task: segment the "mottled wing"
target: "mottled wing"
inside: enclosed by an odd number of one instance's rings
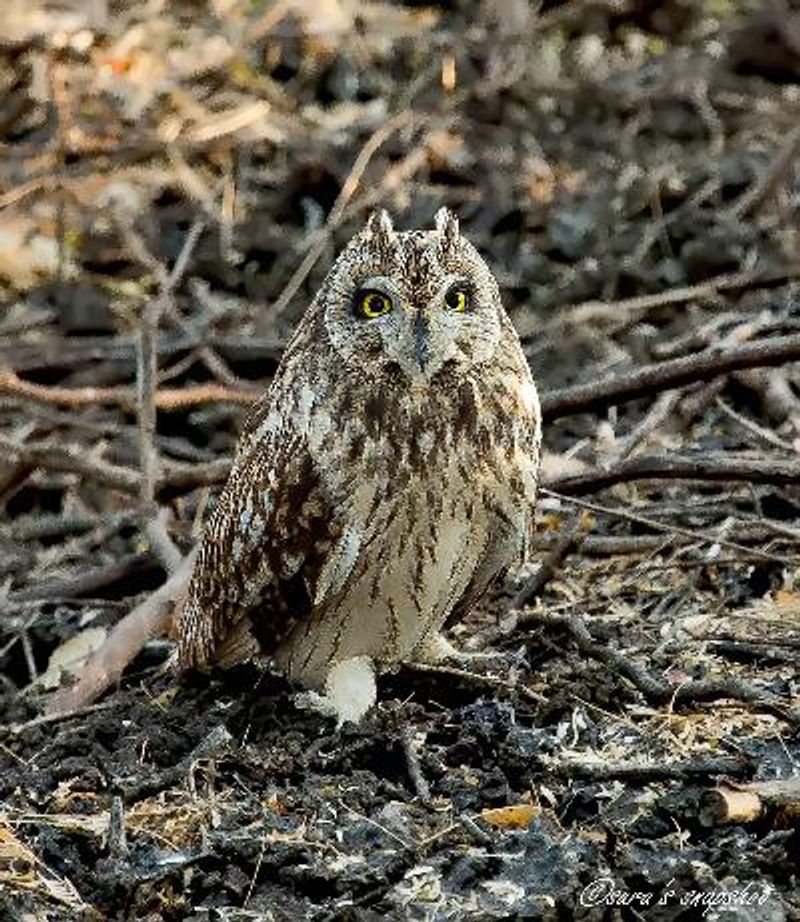
[[[505,506],[488,498],[484,501],[494,521],[488,541],[465,590],[452,609],[445,624],[448,628],[461,621],[487,593],[493,584],[504,582],[510,569],[522,564],[528,557],[533,527],[533,515],[536,499],[541,437],[538,402],[529,414],[522,414],[517,420],[520,430],[520,441],[526,456],[530,461],[525,470],[505,478],[508,492]]]
[[[445,623],[445,627],[449,628],[461,621],[486,594],[492,585],[505,579],[510,566],[513,562],[515,541],[507,534],[501,533],[490,540],[476,566],[469,584],[454,606]]]
[[[258,650],[269,655],[310,610],[308,587],[314,587],[333,526],[304,439],[295,431],[289,419],[256,437],[243,437],[227,484],[206,528],[179,619],[178,656],[182,667],[204,667],[216,662],[226,666]],[[251,434],[255,420],[264,419],[264,406],[255,409],[245,427]]]

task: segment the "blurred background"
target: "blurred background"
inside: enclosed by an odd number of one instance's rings
[[[742,0],[565,2],[361,3],[344,0],[92,3],[6,3],[0,25],[0,226],[3,336],[31,327],[70,338],[109,335],[131,328],[154,271],[127,243],[119,225],[133,226],[151,257],[172,268],[195,220],[205,226],[176,296],[176,308],[189,326],[208,335],[282,339],[310,299],[336,252],[378,203],[389,209],[401,227],[427,225],[442,202],[453,207],[502,280],[506,302],[528,331],[566,305],[590,299],[612,300],[698,281],[731,270],[776,265],[797,255],[795,186],[785,187],[759,221],[733,207],[797,122],[800,85],[800,17],[787,6]]]

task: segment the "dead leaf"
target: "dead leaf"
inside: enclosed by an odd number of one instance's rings
[[[529,803],[519,803],[519,804],[483,810],[481,814],[481,819],[488,824],[498,828],[511,829],[525,829],[540,814],[541,810],[539,806]]]
[[[71,676],[77,675],[90,655],[101,646],[106,637],[107,632],[104,628],[90,627],[71,637],[54,650],[49,659],[47,671],[39,677],[36,684],[48,689],[53,689],[59,686],[64,675]]]
[[[14,216],[6,214],[0,227],[0,279],[7,279],[18,292],[31,287],[43,277],[55,275],[58,265],[58,245],[56,239],[42,234],[34,221],[22,216]]]

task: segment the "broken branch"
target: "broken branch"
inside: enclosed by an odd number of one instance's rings
[[[128,387],[85,387],[75,388],[39,385],[19,378],[13,370],[0,370],[0,394],[26,398],[42,404],[52,404],[73,408],[92,406],[118,406],[128,410],[135,409],[137,398],[136,389]],[[261,389],[232,388],[215,383],[208,383],[182,388],[163,388],[156,390],[154,397],[157,410],[175,411],[202,404],[221,402],[249,405],[262,393]]]
[[[701,800],[700,822],[706,826],[750,823],[764,819],[777,828],[794,826],[800,822],[800,777],[739,785],[727,784],[705,794]]]
[[[628,680],[644,697],[652,705],[657,707],[696,704],[728,698],[764,708],[793,727],[800,727],[800,713],[786,708],[773,696],[736,677],[691,681],[676,685],[660,680],[618,651],[596,642],[582,618],[576,615],[568,616],[545,615],[536,612],[519,623],[528,625],[536,621],[548,626],[558,626],[568,631],[581,654],[601,662],[615,673]]]
[[[707,381],[726,373],[747,368],[774,366],[800,359],[800,334],[766,339],[720,352],[709,351],[636,368],[584,384],[558,389],[542,395],[541,402],[543,420],[549,421],[645,396],[698,381]]]
[[[800,462],[749,458],[732,458],[724,455],[696,456],[667,455],[663,456],[641,456],[620,461],[610,467],[587,471],[578,475],[565,477],[548,482],[547,486],[563,494],[578,495],[595,492],[620,483],[636,480],[654,479],[741,482],[765,484],[800,484]]]
[[[95,701],[106,689],[119,680],[124,669],[135,657],[147,641],[167,633],[172,618],[172,605],[186,589],[191,575],[195,555],[194,551],[183,559],[181,563],[162,586],[129,612],[112,630],[99,649],[93,653],[83,668],[80,679],[75,685],[58,691],[49,702],[46,711],[49,715],[77,710]]]

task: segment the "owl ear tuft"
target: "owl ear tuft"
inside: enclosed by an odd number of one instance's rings
[[[435,218],[436,229],[442,238],[446,249],[453,249],[459,236],[459,224],[457,216],[446,207],[442,207],[437,212]]]
[[[377,209],[371,213],[367,221],[367,228],[377,243],[381,246],[388,246],[394,231],[393,224],[391,218],[385,209]]]

